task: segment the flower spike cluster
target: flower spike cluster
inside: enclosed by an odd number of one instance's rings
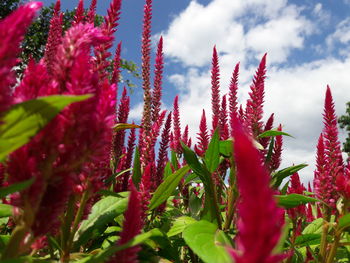
[[[237,172],[237,182],[241,200],[238,206],[239,221],[238,222],[238,235],[236,241],[237,246],[235,251],[231,251],[236,263],[278,263],[285,257],[282,254],[274,255],[273,250],[279,240],[284,222],[283,216],[284,213],[282,209],[278,207],[273,196],[273,191],[269,185],[270,177],[265,167],[262,162],[262,157],[259,152],[253,145],[252,141],[244,131],[242,126],[237,120],[233,131],[234,139],[234,149]]]
[[[213,49],[212,64],[211,75],[211,79],[212,103],[212,131],[214,132],[215,129],[219,126],[220,112],[220,92],[219,87],[220,89],[219,79],[220,75],[218,57],[216,47],[215,45]]]

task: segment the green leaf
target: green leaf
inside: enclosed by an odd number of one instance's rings
[[[0,204],[0,218],[12,216],[13,207],[10,205],[4,204]]]
[[[19,183],[13,184],[7,187],[1,188],[0,189],[0,197],[1,199],[6,197],[8,195],[17,192],[21,191],[27,188],[34,182],[35,178],[34,177],[30,179]]]
[[[174,236],[183,232],[186,227],[198,221],[196,221],[196,220],[191,217],[185,216],[181,216],[183,217],[176,218],[167,234],[168,237],[170,237]]]
[[[185,184],[192,183],[193,180],[199,177],[198,176],[196,173],[192,173],[186,177],[185,180],[184,184],[187,185]]]
[[[174,173],[166,178],[156,190],[152,197],[152,198],[149,205],[149,209],[152,210],[159,206],[161,204],[168,199],[168,198],[174,191],[183,177],[186,175],[189,170],[189,166],[187,165],[178,170]]]
[[[206,221],[200,221],[192,224],[187,227],[183,232],[183,236],[186,243],[205,263],[219,262],[222,263],[232,263],[232,259],[228,254],[225,248],[222,246],[227,244],[220,244],[218,241],[217,236],[220,235],[221,230],[218,230],[216,225]]]
[[[143,243],[152,237],[159,236],[163,236],[163,234],[159,229],[155,228],[145,233],[140,234],[135,237],[125,244],[120,246],[118,246],[114,245],[109,247],[98,254],[91,257],[82,259],[74,262],[79,263],[94,263],[105,262],[106,260],[117,252],[140,244]]]
[[[310,197],[299,194],[291,194],[287,195],[275,195],[276,200],[277,198],[278,205],[282,206],[287,209],[296,207],[297,206],[309,203],[312,203],[319,202],[319,200],[315,198]]]
[[[281,131],[274,130],[271,130],[264,132],[257,136],[258,139],[266,137],[273,137],[283,135],[291,137],[294,137],[289,134]]]
[[[350,214],[347,214],[343,216],[339,219],[338,226],[340,229],[344,229],[350,226]]]
[[[284,179],[289,176],[308,166],[307,164],[298,164],[300,165],[296,165],[282,169],[275,173],[272,177],[272,185],[274,188],[278,188],[281,184],[283,180]]]
[[[100,200],[93,205],[91,212],[87,219],[82,222],[79,228],[74,237],[74,241],[76,241],[76,246],[78,247],[86,243],[94,234],[98,234],[104,230],[107,226],[107,224],[113,221],[115,217],[122,214],[126,210],[128,201],[127,197],[128,193],[123,193],[124,197],[120,198],[112,196],[108,196]]]
[[[303,235],[297,236],[297,237],[294,243],[295,246],[302,247],[308,246],[315,245],[319,244],[321,239],[321,234],[305,234]]]
[[[56,95],[38,98],[14,105],[2,116],[1,120],[3,123],[0,127],[0,161],[3,161],[7,155],[24,145],[58,114],[62,110],[71,103],[78,102],[88,99],[93,95],[86,95],[76,96]]]
[[[233,152],[233,143],[232,139],[228,139],[230,140],[219,141],[219,150],[220,154],[226,157],[228,157],[232,156]]]
[[[324,218],[318,218],[312,222],[307,226],[305,228],[302,233],[303,235],[308,234],[317,234],[322,233],[323,219]]]
[[[218,168],[220,160],[219,155],[220,151],[219,140],[220,140],[219,136],[218,129],[216,129],[208,146],[208,148],[205,153],[205,162],[208,169],[210,173],[212,173]]]
[[[135,150],[133,166],[132,180],[136,188],[138,189],[139,185],[139,184],[141,181],[141,170],[140,155],[138,147],[136,147]]]
[[[116,131],[120,131],[128,129],[141,128],[141,126],[133,124],[122,123],[118,123],[114,125],[113,128]]]

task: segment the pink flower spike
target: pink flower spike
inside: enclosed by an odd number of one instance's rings
[[[271,172],[272,171],[274,171],[278,169],[281,163],[282,147],[283,143],[283,139],[282,135],[279,135],[275,137],[275,142],[272,157],[271,155],[271,160],[269,164]],[[280,131],[282,131],[282,127],[280,123],[277,130]]]
[[[238,212],[239,216],[238,227],[237,243],[236,251],[231,251],[236,263],[276,263],[281,261],[286,256],[281,254],[276,255],[272,254],[275,247],[279,240],[284,222],[284,210],[278,207],[274,198],[274,193],[270,186],[270,176],[263,164],[262,157],[257,149],[253,146],[252,139],[247,136],[238,120],[234,124],[234,128],[233,132],[234,138],[234,149],[237,172],[237,184],[241,199],[238,206]]]
[[[128,207],[124,215],[124,219],[123,228],[122,232],[120,234],[120,238],[117,243],[120,245],[126,244],[128,242],[137,235],[141,233],[143,225],[141,214],[142,212],[140,202],[141,200],[140,195],[137,191],[134,185],[130,182],[130,190],[131,190],[128,203]],[[138,245],[133,247],[129,248],[116,253],[115,255],[111,257],[108,263],[135,263],[139,262],[137,259],[138,255],[137,254],[141,249]]]
[[[199,144],[195,145],[195,149],[196,153],[200,156],[203,156],[208,146],[210,138],[209,138],[206,120],[205,110],[203,108],[200,124],[199,131],[197,139],[198,139],[198,143]]]
[[[152,93],[152,121],[155,122],[158,118],[160,110],[161,105],[162,89],[162,77],[164,64],[163,53],[163,39],[161,36],[160,39],[158,43],[157,53],[155,61],[155,70],[154,85],[154,89]]]
[[[290,194],[303,194],[306,189],[300,181],[300,178],[298,173],[295,173],[291,176],[290,181],[290,185],[288,188],[287,193]],[[306,205],[300,205],[294,208],[288,209],[287,208],[287,212],[291,219],[295,220],[299,217],[303,217],[307,214]]]
[[[174,100],[173,113],[173,133],[172,143],[171,141],[172,148],[175,152],[180,153],[182,152],[181,143],[180,145],[181,131],[180,117],[179,113],[178,96],[176,96]]]
[[[57,0],[54,7],[54,16],[57,16],[59,13],[61,8],[61,4],[60,0]]]
[[[220,125],[220,136],[221,140],[226,140],[229,138],[229,134],[228,121],[228,117],[226,100],[226,96],[225,94],[222,98],[222,100],[220,112],[220,117],[219,121]]]
[[[93,24],[94,24],[96,12],[97,0],[92,0],[90,5],[89,10],[87,15],[88,23]]]
[[[220,112],[220,100],[219,79],[220,75],[218,57],[216,46],[214,46],[213,51],[212,62],[211,77],[212,105],[212,129],[213,131],[217,128],[219,124]]]
[[[120,42],[117,47],[116,49],[114,61],[114,65],[113,70],[111,82],[116,84],[117,85],[119,81],[120,77],[120,72],[121,72],[120,68],[121,60],[121,42]]]
[[[234,129],[233,124],[235,118],[236,120],[238,112],[237,114],[238,109],[237,104],[237,95],[238,85],[239,67],[240,63],[237,63],[233,72],[229,88],[229,108],[230,126],[231,131]]]
[[[78,6],[77,6],[75,14],[73,24],[72,22],[72,26],[74,26],[80,23],[81,22],[83,22],[84,18],[84,4],[83,0],[79,0]]]
[[[251,90],[249,94],[250,96],[247,102],[245,115],[246,117],[246,125],[250,129],[253,136],[256,137],[262,132],[262,124],[263,126],[262,120],[263,114],[264,92],[264,83],[266,76],[266,53],[261,61],[254,77],[252,85],[250,86]]]
[[[274,117],[274,113],[272,113],[267,121],[265,125],[263,133],[264,132],[271,130],[273,127]],[[270,137],[264,137],[259,140],[260,144],[262,145],[264,149],[267,149],[270,139]]]
[[[37,12],[43,4],[39,2],[30,2],[22,6],[21,6],[7,17],[0,21],[0,116],[12,103],[11,92],[11,88],[16,82],[14,71],[12,69],[18,62],[17,58],[21,50],[20,48],[20,44],[24,37],[24,34],[34,18]]]

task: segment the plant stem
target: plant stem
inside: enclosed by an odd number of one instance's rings
[[[2,260],[14,258],[18,255],[20,251],[20,247],[21,243],[28,231],[29,230],[25,223],[23,223],[21,224],[16,226],[14,230],[11,235],[8,245],[7,245],[5,250],[2,255]]]
[[[335,232],[334,241],[331,248],[330,252],[327,259],[326,263],[332,263],[334,258],[336,254],[337,249],[339,245],[341,234],[342,232],[338,230]]]
[[[319,257],[320,262],[325,262],[325,261],[327,254],[327,238],[329,226],[330,214],[331,211],[330,210],[328,207],[324,206],[325,214],[324,212],[323,221],[323,228],[321,240]]]

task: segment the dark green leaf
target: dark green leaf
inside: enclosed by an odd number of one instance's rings
[[[0,204],[0,218],[12,216],[13,207],[10,205],[4,204]]]
[[[184,177],[189,170],[188,164],[178,170],[174,173],[166,178],[156,190],[152,197],[152,198],[149,205],[149,209],[152,210],[159,206],[161,204],[168,199],[168,198],[174,191],[183,177]]]
[[[307,164],[298,164],[300,165],[296,165],[282,169],[275,173],[272,178],[272,183],[273,187],[278,188],[281,184],[283,180],[284,179],[289,176],[308,166]]]
[[[121,123],[116,123],[118,124],[114,125],[113,129],[116,131],[120,131],[128,129],[139,128],[141,128],[141,126],[133,124]]]
[[[210,173],[212,173],[218,168],[220,160],[219,155],[220,151],[219,140],[220,140],[219,136],[218,129],[216,129],[208,146],[208,148],[205,153],[205,162],[208,169]]]
[[[302,247],[307,246],[316,245],[320,243],[321,235],[322,234],[305,234],[297,237],[294,243],[295,246]]]
[[[1,120],[3,123],[0,127],[0,161],[3,161],[6,157],[9,154],[25,144],[43,128],[47,124],[61,111],[67,106],[72,103],[85,100],[91,97],[91,95],[72,96],[60,95],[55,95],[51,96],[43,97],[13,105],[2,117]]]
[[[289,134],[281,131],[274,130],[270,130],[265,132],[264,132],[257,136],[258,139],[266,137],[273,137],[281,135],[289,136],[290,137],[294,137]]]
[[[7,187],[1,188],[0,189],[0,198],[4,198],[8,195],[13,193],[21,191],[27,188],[34,182],[35,178],[34,177],[30,179],[19,183],[13,184]]]
[[[108,223],[113,222],[114,218],[123,213],[126,209],[128,201],[127,194],[129,193],[123,193],[124,197],[120,198],[112,196],[108,196],[102,199],[93,205],[91,212],[87,219],[82,222],[74,238],[77,247],[82,245],[86,243],[94,234],[102,232],[104,228],[106,228]]]
[[[195,173],[191,173],[190,175],[186,177],[184,184],[186,184],[191,183],[194,179],[198,178],[198,175]]]
[[[205,263],[211,263],[215,262],[226,263],[232,263],[232,259],[228,254],[224,246],[225,244],[219,244],[217,237],[221,230],[218,230],[216,225],[206,221],[200,221],[192,224],[187,227],[183,232],[183,236],[186,243]]]
[[[310,197],[298,194],[291,194],[287,195],[276,195],[275,198],[277,199],[278,205],[282,206],[287,209],[296,207],[297,206],[309,203],[312,203],[319,202],[319,200],[315,198]]]
[[[136,188],[138,189],[139,185],[139,184],[141,181],[141,170],[140,155],[138,147],[136,147],[135,150],[133,166],[133,169],[132,180]]]

